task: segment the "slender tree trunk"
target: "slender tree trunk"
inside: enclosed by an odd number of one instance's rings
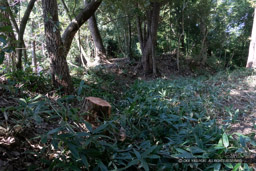
[[[140,16],[137,16],[137,25],[138,39],[140,44],[140,48],[142,52],[144,48],[144,42],[142,28],[142,24]]]
[[[35,27],[35,23],[36,22],[32,21],[31,32],[31,36],[33,39],[33,41],[31,41],[32,53],[32,60],[33,72],[36,73],[37,73],[37,65],[36,50],[36,44],[35,37],[36,39],[34,32]]]
[[[7,8],[9,16],[9,18],[11,22],[11,24],[14,29],[19,36],[19,34],[20,31],[18,25],[12,12],[9,6],[9,2],[7,0],[3,0],[8,4]],[[21,49],[23,52],[25,63],[27,63],[27,54],[25,42],[23,39],[22,44],[22,49]],[[17,48],[17,55],[19,51]]]
[[[179,36],[178,40],[177,53],[176,60],[177,70],[180,71],[180,47],[181,41],[183,34],[183,33]]]
[[[0,21],[0,24],[4,26],[12,26],[11,21],[9,20],[11,17],[10,18],[11,12],[8,1],[6,0],[2,0],[4,1],[0,1],[0,6],[4,7],[5,8],[7,9],[5,10],[1,10],[1,12],[0,13],[7,19],[3,21]],[[8,36],[8,47],[10,47],[15,48],[16,42],[15,44],[16,40],[13,30],[12,31],[4,33],[7,38]],[[16,57],[16,52],[14,51],[9,54],[9,60],[11,61],[12,67],[11,66],[13,72],[14,71],[16,70],[15,62],[16,64],[15,55]]]
[[[252,31],[251,36],[251,40],[249,50],[248,58],[246,67],[249,68],[256,68],[256,9],[255,7],[254,14],[254,18]]]
[[[127,42],[127,54],[130,61],[132,58],[132,36],[131,38],[132,34],[131,23],[130,15],[127,15],[127,25],[128,29]]]
[[[46,57],[45,48],[45,41],[43,40],[40,42],[41,50],[43,57]],[[42,27],[40,23],[39,22],[38,27],[40,31],[40,34],[43,34],[43,32],[41,32],[42,28],[41,30]]]
[[[21,22],[18,35],[18,47],[17,45],[18,51],[18,58],[17,69],[22,69],[22,51],[25,51],[26,49],[26,48],[23,38],[24,34],[28,19],[36,1],[37,0],[30,0],[29,4],[28,5],[24,15]],[[26,54],[26,52],[23,53]],[[25,60],[26,62],[26,59]]]
[[[96,62],[100,62],[100,60],[106,59],[106,51],[104,46],[103,43],[100,33],[100,32],[97,25],[97,21],[95,15],[94,13],[89,19],[88,21],[89,29],[91,33],[93,40],[96,52],[96,58],[95,56]],[[86,6],[88,6],[88,0],[84,0],[85,7]]]
[[[31,44],[32,48],[32,58],[33,72],[36,73],[37,73],[37,64],[36,49],[36,43],[34,39]]]
[[[208,50],[207,44],[207,40],[208,32],[207,27],[204,21],[202,21],[200,27],[202,38],[201,42],[201,46],[200,55],[201,65],[205,65],[207,58],[207,48]]]

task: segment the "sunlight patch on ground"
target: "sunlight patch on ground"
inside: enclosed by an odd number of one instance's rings
[[[231,90],[230,93],[231,96],[238,95],[240,95],[240,92],[238,90],[234,89],[235,90]]]
[[[245,83],[251,88],[256,88],[256,75],[252,76],[250,76],[245,79]]]
[[[255,93],[256,85],[256,75],[251,75],[253,76],[248,76],[244,78],[236,78],[236,79],[234,83],[234,88],[230,90],[229,96],[227,101],[227,105],[235,107],[234,108],[234,110],[239,110],[239,115],[235,122],[231,124],[230,129],[231,127],[231,132],[235,133],[235,132],[244,134],[245,135],[253,133],[256,133],[256,128],[254,127],[256,123],[256,108],[255,110],[256,102],[256,91]]]

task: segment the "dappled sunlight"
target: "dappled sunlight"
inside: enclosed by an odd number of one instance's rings
[[[256,75],[252,75],[254,76],[249,76],[245,79],[245,83],[251,88],[252,88],[256,89]]]
[[[0,145],[3,146],[10,146],[15,143],[15,137],[9,137],[11,136],[7,137],[4,137],[0,136]]]
[[[255,128],[256,120],[256,92],[255,90],[256,86],[256,77],[254,72],[248,74],[235,72],[231,74],[228,81],[223,82],[222,88],[225,107],[229,109],[226,117],[222,120],[220,120],[220,124],[224,123],[228,126],[231,133],[240,133],[244,135],[256,133],[256,126]]]
[[[240,95],[240,92],[234,89],[235,90],[231,90],[230,93],[231,96],[236,95]]]

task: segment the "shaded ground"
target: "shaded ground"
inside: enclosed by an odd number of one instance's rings
[[[38,143],[40,139],[35,139],[31,142],[30,138],[37,136],[55,128],[54,124],[45,122],[39,125],[32,122],[26,127],[20,126],[25,123],[19,123],[21,118],[15,118],[15,111],[12,111],[12,115],[6,113],[4,108],[16,106],[16,108],[19,104],[16,99],[18,97],[23,95],[19,92],[15,94],[12,90],[4,87],[7,83],[6,78],[0,76],[0,156],[0,171],[5,170],[23,170],[35,163],[39,159],[37,154],[43,147]],[[239,75],[239,73],[234,73],[226,80],[220,76],[213,80],[206,81],[205,83],[220,88],[222,92],[223,108],[230,108],[230,112],[229,116],[221,114],[217,117],[219,125],[225,125],[229,128],[229,132],[233,133],[237,132],[245,135],[247,134],[256,133],[255,125],[256,121],[256,76],[251,74],[245,74]],[[120,59],[110,59],[108,63],[102,64],[101,69],[108,74],[112,74],[115,83],[110,86],[102,84],[100,88],[103,90],[116,95],[118,101],[122,96],[122,92],[128,89],[129,87],[137,78],[144,79],[141,71],[136,69],[137,63],[131,63],[125,57]],[[158,64],[161,75],[163,78],[172,77],[177,77],[180,75],[191,75],[191,71],[188,69],[181,72],[182,73],[177,72],[176,66],[172,59],[168,58],[162,57]],[[253,149],[252,152],[256,153]]]
[[[229,117],[223,117],[221,113],[218,119],[220,125],[228,125],[231,133],[241,133],[245,135],[247,134],[256,133],[256,75],[248,76],[238,72],[230,75],[230,76],[227,80],[225,76],[222,79],[221,75],[219,80],[213,80],[205,82],[221,89],[223,96],[223,108],[228,108],[232,109]],[[107,68],[108,72],[111,72],[119,76],[118,80],[126,80],[127,85],[135,79],[140,78],[144,79],[142,72],[137,71],[136,69],[137,63],[131,63],[125,58],[119,58],[115,59],[111,59],[109,64],[102,65]],[[185,69],[179,73],[177,70],[176,64],[174,59],[163,56],[162,55],[161,60],[157,61],[158,67],[161,73],[161,78],[166,78],[170,77],[174,78],[180,75],[185,76],[194,76],[193,72],[189,69]],[[227,122],[224,120],[230,120]]]

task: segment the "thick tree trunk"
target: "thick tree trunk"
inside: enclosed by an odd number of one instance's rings
[[[17,45],[18,51],[18,58],[17,69],[22,69],[22,51],[26,50],[25,44],[23,38],[24,34],[28,19],[36,1],[37,0],[30,0],[29,4],[28,5],[24,15],[21,22],[18,35],[18,47]],[[23,53],[26,54],[26,52]]]
[[[90,113],[89,114],[85,119],[89,120],[91,123],[96,124],[97,124],[97,120],[105,121],[103,120],[106,119],[110,117],[111,113],[111,105],[106,101],[100,98],[94,97],[86,97],[82,106],[82,111],[86,112]]]
[[[101,0],[95,0],[93,1],[81,11],[69,25],[65,30],[61,38],[60,34],[57,0],[42,0],[43,11],[44,17],[45,31],[46,41],[46,45],[49,56],[51,60],[51,68],[52,78],[53,84],[59,87],[63,87],[66,93],[71,93],[73,90],[73,86],[66,58],[70,49],[72,41],[80,27],[92,16],[102,2]]]
[[[141,45],[142,48],[143,46],[142,53],[142,64],[145,75],[146,74],[152,73],[153,71],[153,63],[155,61],[154,56],[152,53],[152,51],[154,52],[154,48],[153,51],[152,49],[153,45],[154,47],[156,46],[157,38],[158,21],[159,21],[160,8],[161,4],[158,2],[154,2],[152,3],[151,4],[151,8],[148,15],[147,24],[147,33],[144,32],[145,36],[147,35],[147,37],[145,41],[145,45]],[[156,66],[154,66],[155,67],[154,72],[157,72],[156,71]]]
[[[100,62],[100,60],[106,59],[106,51],[104,47],[103,42],[101,37],[100,32],[97,25],[97,21],[95,15],[93,14],[89,19],[88,21],[89,29],[91,33],[94,43],[94,44],[96,51],[96,58],[95,56],[96,62]],[[85,7],[89,5],[88,0],[84,0]]]
[[[254,18],[252,31],[251,36],[251,40],[249,50],[248,58],[246,67],[249,68],[256,68],[256,9],[255,7],[254,14]]]
[[[73,86],[68,66],[66,59],[66,55],[64,46],[62,41],[60,32],[58,15],[57,0],[42,0],[43,13],[44,17],[45,29],[46,47],[50,58],[51,60],[51,71],[53,84],[58,87],[63,87],[65,92],[70,94],[73,90]]]

